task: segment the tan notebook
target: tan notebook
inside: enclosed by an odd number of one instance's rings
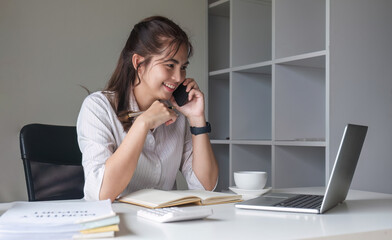
[[[168,191],[153,189],[143,189],[138,191],[131,193],[118,199],[118,201],[137,205],[149,208],[161,208],[166,207],[177,206],[187,204],[207,205],[214,204],[220,204],[224,203],[239,202],[243,200],[241,195],[226,193],[206,191],[204,190],[178,190]]]

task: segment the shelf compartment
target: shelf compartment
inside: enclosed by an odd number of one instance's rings
[[[228,144],[212,144],[212,148],[219,167],[219,176],[218,183],[215,190],[218,191],[228,190],[228,188],[230,185],[230,170],[229,166],[230,166],[229,162],[230,160],[229,153],[230,145]]]
[[[326,50],[325,44],[326,34],[326,4],[325,0],[275,0],[275,58],[281,58],[296,55],[324,50]]]
[[[290,141],[297,141],[301,139],[318,139],[322,141],[325,137],[326,97],[325,69],[305,66],[310,64],[312,59],[301,60],[288,62],[284,64],[277,64],[275,67],[275,139],[279,141],[283,140]],[[326,59],[324,56],[312,58],[317,62],[324,61],[318,58]]]
[[[272,69],[270,65],[265,67],[234,72],[232,74],[232,140],[271,140],[272,130],[272,83],[270,74],[265,74],[262,72],[268,72]]]
[[[271,176],[272,174],[271,169],[271,146],[257,145],[245,145],[231,144],[232,164],[232,172],[230,176],[232,185],[234,185],[233,173],[236,171],[264,171],[268,173],[267,187],[272,185]]]
[[[208,22],[208,44],[209,48],[208,52],[208,56],[209,72],[214,71],[222,69],[230,68],[230,1],[218,1],[209,5]]]
[[[283,146],[275,146],[275,188],[307,187],[321,186],[325,186],[325,147],[305,147]]]
[[[232,67],[246,65],[266,61],[272,59],[272,5],[271,1],[259,1],[237,0],[232,2]]]
[[[212,131],[210,134],[210,138],[214,140],[226,140],[230,139],[230,130],[229,132],[230,123],[229,119],[230,115],[230,73],[225,73],[223,74],[215,75],[209,77],[208,98],[208,102],[209,106],[208,110],[209,112],[208,117],[212,127]]]

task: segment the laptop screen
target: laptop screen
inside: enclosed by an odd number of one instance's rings
[[[358,125],[348,124],[345,129],[338,151],[336,158],[325,194],[323,203],[321,207],[320,212],[324,212],[337,204],[344,201],[346,197],[351,184],[352,180],[363,144],[364,142],[368,127]]]

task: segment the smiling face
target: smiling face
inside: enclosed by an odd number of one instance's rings
[[[188,50],[185,45],[181,45],[177,52],[174,56],[165,52],[161,55],[153,56],[149,64],[147,65],[141,65],[139,69],[140,84],[135,86],[134,91],[136,100],[138,103],[141,110],[145,110],[156,100],[169,100],[171,97],[174,91],[185,79],[186,73],[186,69],[189,63],[188,60]]]

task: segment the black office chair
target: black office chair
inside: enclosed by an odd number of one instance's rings
[[[72,126],[60,126],[40,124],[30,124],[23,127],[20,132],[20,140],[21,156],[23,161],[29,202],[30,201],[59,200],[72,199],[80,199],[84,197],[83,189],[84,185],[84,174],[82,164],[81,166],[82,156],[77,141],[76,127]]]

